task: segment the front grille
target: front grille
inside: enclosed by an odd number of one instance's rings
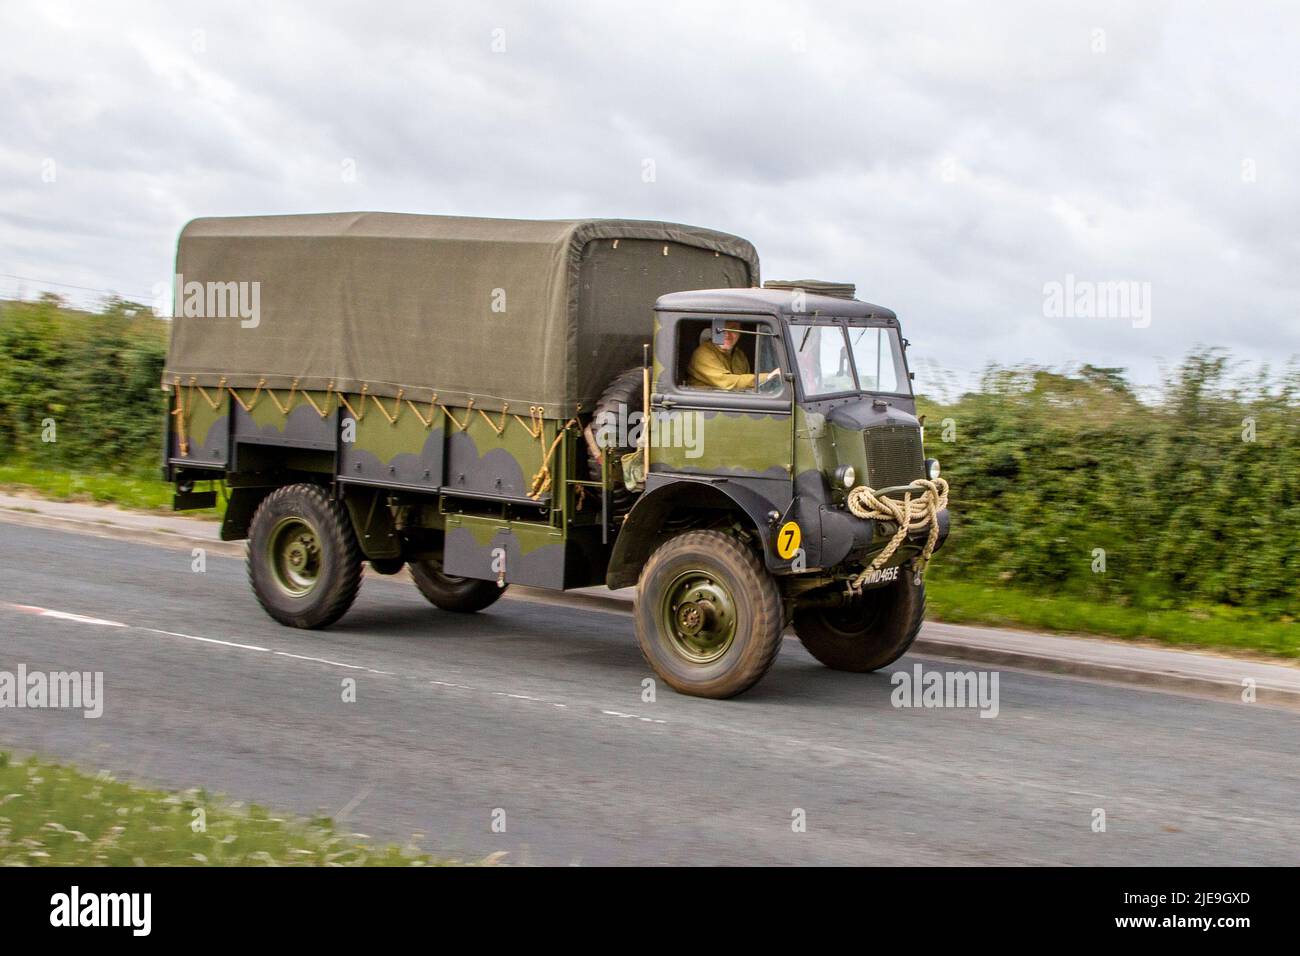
[[[920,429],[914,427],[900,426],[880,426],[863,431],[868,468],[868,485],[873,489],[904,485],[925,476]]]

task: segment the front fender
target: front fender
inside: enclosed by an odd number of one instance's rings
[[[642,566],[663,538],[663,524],[673,512],[684,508],[742,512],[761,543],[766,565],[772,572],[788,571],[791,563],[775,554],[775,527],[771,516],[775,512],[778,516],[790,502],[775,502],[757,491],[726,478],[698,476],[666,475],[660,473],[651,476],[646,489],[623,522],[611,554],[606,583],[612,590],[636,584]]]

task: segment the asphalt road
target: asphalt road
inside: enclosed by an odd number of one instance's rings
[[[103,671],[105,714],[91,720],[74,711],[0,709],[0,745],[171,788],[201,787],[283,810],[330,813],[355,831],[469,859],[505,850],[507,862],[553,864],[1295,864],[1300,861],[1300,737],[1295,713],[1044,675],[1001,671],[998,716],[982,719],[977,709],[895,709],[889,674],[852,675],[829,672],[790,639],[770,674],[748,695],[724,703],[683,697],[660,685],[655,703],[642,701],[644,666],[626,616],[508,599],[472,618],[438,612],[403,580],[368,577],[353,611],[328,632],[303,632],[277,626],[256,606],[239,561],[209,554],[205,573],[194,573],[188,552],[2,523],[0,537],[0,671]],[[894,669],[972,670],[972,666],[907,656]],[[346,678],[356,680],[356,702],[343,702]],[[1106,811],[1106,832],[1092,830],[1096,808]],[[796,807],[806,815],[806,833],[791,828]],[[504,810],[505,833],[490,828],[497,809]]]

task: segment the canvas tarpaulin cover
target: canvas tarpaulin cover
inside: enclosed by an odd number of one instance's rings
[[[199,219],[187,224],[179,238],[174,316],[164,382],[228,387],[350,391],[438,402],[521,412],[542,405],[548,418],[589,410],[614,374],[641,361],[641,343],[650,341],[654,299],[666,292],[757,285],[758,259],[750,242],[724,233],[679,224],[623,220],[526,221],[376,213],[331,214]],[[220,307],[239,293],[258,309],[255,318]]]

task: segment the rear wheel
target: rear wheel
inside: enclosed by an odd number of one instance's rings
[[[418,589],[425,598],[442,610],[464,613],[473,613],[486,608],[499,599],[507,588],[498,586],[495,582],[449,575],[443,572],[441,559],[433,559],[409,562],[409,571]]]
[[[331,498],[324,488],[308,483],[279,488],[263,499],[250,524],[247,563],[250,582],[260,604],[269,615],[282,624],[302,628],[323,628],[337,621],[352,605],[361,584],[362,558],[348,515],[342,505]]]
[[[634,617],[639,646],[648,663],[660,677],[680,693],[713,698],[732,697],[750,688],[766,673],[779,651],[784,622],[781,598],[775,582],[754,554],[732,535],[714,531],[690,531],[672,538],[655,550],[641,573],[634,605]]]
[[[915,585],[911,574],[904,571],[894,583],[884,588],[868,590],[841,607],[796,609],[793,621],[795,632],[811,655],[832,669],[854,672],[874,671],[893,663],[907,651],[915,640],[924,618],[925,600],[925,582]]]

